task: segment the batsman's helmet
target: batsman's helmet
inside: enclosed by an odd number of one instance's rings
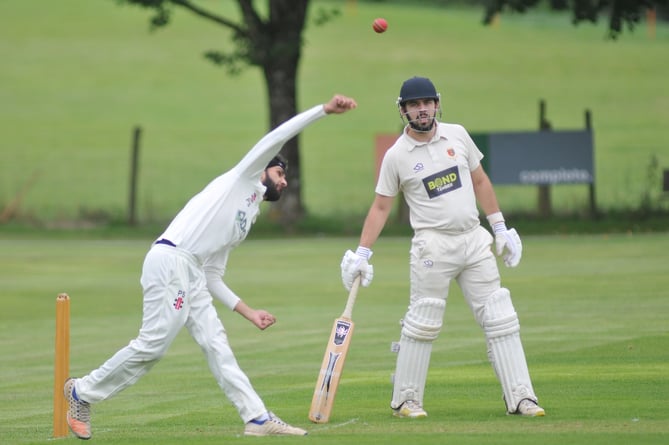
[[[430,99],[439,100],[440,96],[436,91],[435,87],[430,79],[422,77],[412,77],[404,82],[401,87],[399,96],[396,103],[400,106],[404,106],[405,103],[410,100],[421,99]]]

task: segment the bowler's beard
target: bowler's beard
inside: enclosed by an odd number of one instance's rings
[[[272,202],[280,200],[281,195],[281,191],[277,190],[276,183],[270,178],[269,174],[266,174],[264,179],[263,184],[266,188],[264,195],[264,200]]]

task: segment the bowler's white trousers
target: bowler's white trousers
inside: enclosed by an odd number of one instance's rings
[[[209,367],[222,390],[237,409],[243,421],[247,422],[267,412],[263,402],[253,388],[248,378],[240,368],[229,345],[226,333],[213,304],[213,300],[206,287],[206,280],[201,266],[192,255],[182,249],[160,244],[152,246],[145,259],[141,279],[143,290],[143,320],[138,336],[101,366],[76,382],[76,393],[82,399],[92,404],[107,399],[135,383],[161,359],[180,330],[184,325],[206,355]]]

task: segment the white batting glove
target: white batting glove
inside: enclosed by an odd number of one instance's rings
[[[522,243],[518,234],[514,228],[508,230],[500,212],[488,216],[488,219],[491,224],[495,236],[496,254],[501,257],[506,248],[506,252],[503,257],[504,262],[507,267],[516,267],[520,262],[522,255]]]
[[[361,280],[360,284],[364,287],[368,287],[370,285],[373,278],[373,266],[367,262],[371,257],[373,253],[369,248],[359,246],[354,254],[352,250],[347,250],[341,262],[341,272],[342,282],[347,291],[351,289],[354,279],[359,275],[361,276]]]

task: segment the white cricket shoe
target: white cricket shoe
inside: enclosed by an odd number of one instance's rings
[[[77,398],[74,391],[75,383],[75,379],[69,377],[64,384],[64,394],[68,407],[66,419],[69,428],[76,437],[86,440],[91,438],[90,409],[90,404]]]
[[[303,429],[291,426],[283,421],[273,413],[269,411],[269,419],[262,422],[255,420],[246,423],[244,434],[246,436],[259,436],[282,435],[293,435],[302,436],[307,435],[307,431]]]
[[[519,404],[516,413],[523,416],[534,417],[538,417],[545,416],[545,410],[541,407],[534,401],[529,399],[523,399]]]
[[[393,415],[397,417],[404,418],[422,418],[427,417],[427,412],[423,408],[419,402],[412,400],[407,400],[399,407],[393,410]]]

